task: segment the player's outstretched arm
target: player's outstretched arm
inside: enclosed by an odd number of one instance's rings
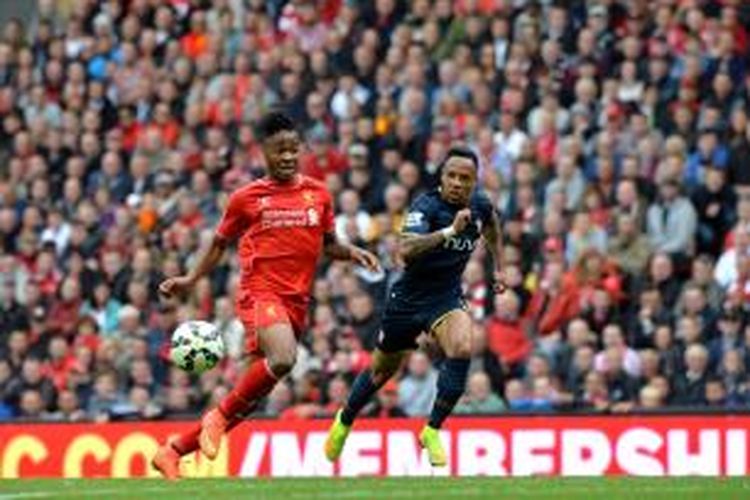
[[[370,252],[350,244],[340,242],[334,233],[326,233],[324,237],[324,250],[326,255],[330,258],[336,260],[346,260],[354,262],[374,272],[380,270],[380,264],[378,258]]]
[[[406,232],[402,234],[400,240],[400,248],[402,256],[406,261],[410,260],[441,245],[446,240],[465,229],[471,219],[471,211],[468,209],[462,209],[457,213],[451,226],[429,233],[423,234]]]
[[[191,289],[199,279],[209,273],[218,263],[221,259],[228,245],[227,239],[215,235],[213,238],[209,247],[200,257],[196,266],[186,275],[165,279],[159,286],[159,291],[167,297],[183,294]]]
[[[505,290],[505,286],[501,268],[502,244],[502,232],[499,220],[495,211],[493,209],[492,218],[492,223],[486,225],[483,229],[482,234],[487,244],[487,248],[492,255],[494,267],[494,285],[496,293],[500,293]]]

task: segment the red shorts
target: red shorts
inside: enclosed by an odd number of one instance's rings
[[[289,325],[293,330],[298,340],[304,332],[308,305],[306,300],[286,298],[269,292],[257,293],[249,291],[240,291],[236,305],[236,312],[245,329],[245,343],[247,355],[264,356],[259,344],[258,330],[279,323]]]

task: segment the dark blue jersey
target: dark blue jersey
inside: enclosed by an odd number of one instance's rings
[[[444,242],[438,247],[419,255],[408,262],[402,277],[396,285],[404,294],[406,299],[410,297],[416,300],[423,300],[430,297],[442,297],[449,295],[456,297],[461,296],[461,278],[467,263],[482,233],[483,227],[493,223],[493,207],[487,196],[475,190],[470,199],[469,206],[471,213],[471,223],[462,231]],[[450,204],[443,200],[437,189],[419,196],[412,204],[403,227],[403,233],[426,234],[446,228],[452,224],[456,214],[462,207]]]

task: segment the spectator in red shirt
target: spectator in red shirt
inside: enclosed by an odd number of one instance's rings
[[[486,327],[488,347],[499,359],[508,374],[514,378],[521,376],[525,362],[532,349],[532,344],[526,335],[524,326],[519,314],[520,302],[514,291],[508,290],[495,296],[495,313],[487,322]]]
[[[543,337],[549,337],[549,342],[555,342],[561,339],[561,330],[565,323],[577,315],[580,309],[580,300],[578,288],[574,280],[564,278],[562,261],[554,260],[547,263],[542,280],[537,290],[532,297],[527,317],[531,324],[536,326],[538,334]]]
[[[302,173],[320,180],[325,180],[329,175],[338,176],[344,173],[348,168],[348,163],[345,155],[336,150],[332,145],[330,135],[323,125],[316,125],[309,134],[310,146],[310,151],[302,155],[300,159],[300,168]]]
[[[52,307],[49,313],[48,325],[49,331],[68,337],[75,335],[80,310],[83,302],[79,283],[71,278],[64,280],[60,289],[60,294],[59,299]]]
[[[68,374],[75,364],[75,359],[71,356],[67,342],[61,337],[56,337],[50,340],[48,350],[49,358],[44,364],[42,369],[44,376],[51,379],[56,389],[60,391],[68,386]]]
[[[205,15],[202,10],[195,10],[192,14],[190,20],[190,31],[180,40],[180,44],[184,53],[189,57],[193,59],[197,59],[207,51],[209,40],[206,32]]]

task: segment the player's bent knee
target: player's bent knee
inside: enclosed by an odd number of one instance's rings
[[[460,333],[455,333],[450,340],[445,348],[446,355],[450,358],[455,358],[466,359],[471,357],[472,351],[471,335],[462,332]]]
[[[401,352],[393,353],[388,353],[378,350],[374,355],[371,369],[373,378],[376,384],[383,383],[392,377],[398,370],[405,353]]]
[[[269,360],[268,363],[270,369],[276,377],[280,378],[284,376],[290,372],[293,368],[295,364],[295,360],[283,359],[277,359],[273,360]]]
[[[279,378],[284,376],[292,370],[296,362],[296,349],[292,350],[286,350],[268,357],[268,365],[271,371]]]

